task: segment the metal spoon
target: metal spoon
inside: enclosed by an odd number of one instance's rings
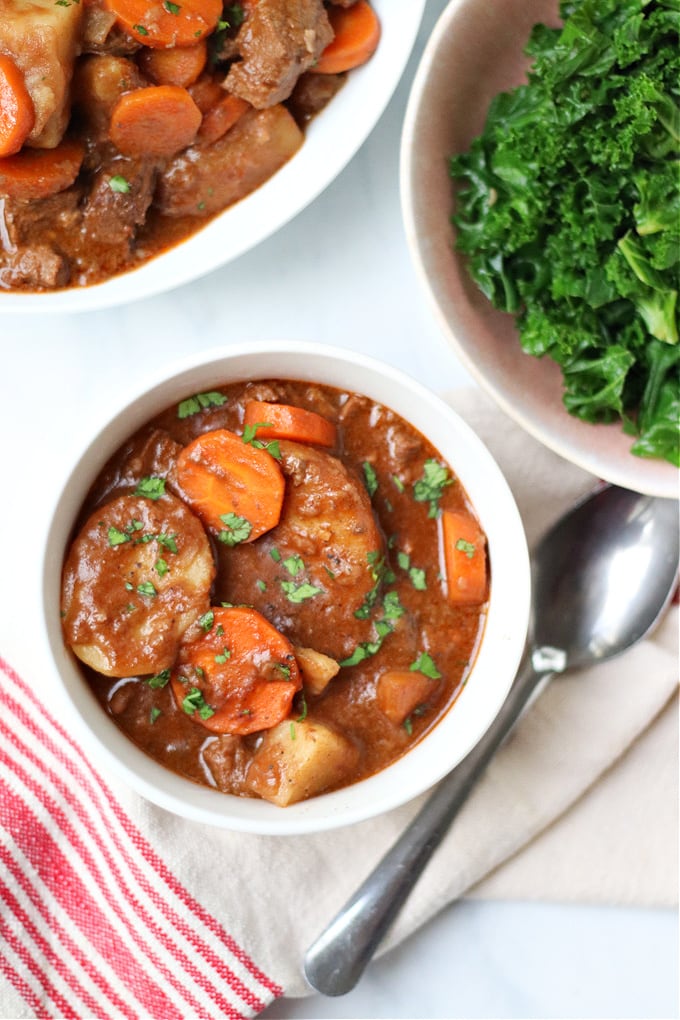
[[[537,546],[532,557],[533,609],[528,647],[512,689],[491,727],[467,757],[443,780],[398,841],[306,953],[304,973],[311,987],[328,996],[342,995],[353,989],[423,870],[483,771],[541,683],[566,669],[586,667],[624,652],[652,629],[669,602],[677,583],[679,546],[677,501],[640,495],[615,486],[603,486],[572,509],[551,528]]]

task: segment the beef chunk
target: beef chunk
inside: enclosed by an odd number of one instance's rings
[[[13,252],[3,257],[0,263],[0,288],[25,288],[31,290],[49,290],[66,286],[70,278],[70,268],[67,258],[62,254],[48,245],[38,245],[31,246],[20,246]]]
[[[152,201],[155,182],[155,171],[152,164],[142,160],[120,157],[108,161],[95,173],[92,187],[86,199],[83,210],[83,227],[88,239],[98,246],[111,247],[131,244],[138,228],[144,223],[148,209]]]
[[[347,78],[347,74],[317,74],[310,72],[302,75],[298,81],[287,105],[299,125],[304,125],[323,109],[343,85]]]
[[[60,5],[51,0],[33,0],[29,3],[18,3],[14,0],[0,0],[0,52],[10,55],[24,74],[27,88],[35,107],[35,123],[26,143],[33,147],[53,148],[61,141],[70,117],[69,89],[82,26],[82,4],[74,3]]]
[[[189,148],[172,160],[160,176],[156,202],[159,211],[168,216],[201,216],[219,211],[244,197],[273,175],[302,145],[303,135],[290,113],[281,105],[265,110],[250,110],[225,135],[209,146]]]
[[[90,0],[84,11],[84,19],[82,45],[82,52],[86,53],[120,55],[132,54],[141,48],[139,43],[118,25],[116,15],[105,7],[102,0]]]
[[[258,0],[241,29],[238,38],[242,60],[233,64],[226,78],[225,88],[245,99],[258,109],[267,108],[288,99],[301,73],[313,65],[333,37],[333,31],[321,0]]]

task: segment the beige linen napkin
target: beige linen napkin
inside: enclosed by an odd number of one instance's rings
[[[586,672],[556,679],[530,708],[491,765],[435,855],[381,950],[391,947],[460,895],[590,900],[647,905],[672,904],[677,900],[677,716],[674,702],[678,683],[677,610],[675,606],[655,633],[624,656]],[[198,934],[219,955],[231,951],[232,983],[242,1001],[236,1013],[207,1009],[204,1016],[253,1016],[279,992],[295,997],[309,992],[300,969],[304,951],[414,816],[423,798],[379,818],[316,836],[276,838],[227,832],[185,822],[140,799],[108,775],[105,810],[126,824],[113,830],[118,841],[136,840],[150,868],[139,877],[143,895],[150,895],[148,912],[158,903],[156,884],[172,882],[172,910],[200,927]],[[452,393],[451,403],[485,441],[507,477],[522,513],[530,544],[572,502],[595,485],[595,479],[541,447],[476,390]],[[18,1012],[21,996],[0,978],[0,1008],[16,1010],[2,1015],[31,1016],[34,1012]],[[164,994],[171,996],[173,973],[162,973]],[[217,940],[215,921],[227,931]],[[257,996],[248,995],[257,978]]]

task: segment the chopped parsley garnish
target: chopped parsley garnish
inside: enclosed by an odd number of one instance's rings
[[[476,546],[472,543],[469,542],[462,539],[458,539],[455,544],[455,548],[460,551],[464,552],[467,557],[471,559],[473,557],[476,550]]]
[[[397,475],[393,475],[392,478],[394,484],[398,491],[402,493],[405,491],[405,486],[401,479]]]
[[[256,582],[258,589],[262,592],[266,591],[267,586],[265,581],[259,578]]]
[[[108,542],[110,547],[114,547],[130,541],[130,536],[124,532],[113,526],[108,528]]]
[[[179,403],[177,413],[178,418],[184,419],[198,413],[202,410],[211,407],[220,407],[225,403],[227,398],[222,394],[216,391],[211,391],[197,394]]]
[[[282,564],[291,576],[295,577],[304,570],[304,562],[299,555],[296,554],[282,561]]]
[[[222,652],[215,655],[214,658],[215,663],[219,664],[223,664],[227,662],[230,658],[232,653],[225,645]]]
[[[191,715],[198,711],[201,718],[205,720],[209,718],[215,714],[215,710],[206,703],[203,695],[199,688],[192,687],[189,692],[182,701],[182,707],[185,713]]]
[[[303,721],[307,716],[308,712],[308,708],[307,704],[306,699],[303,692],[301,699],[302,703],[300,707],[301,707],[301,714],[297,717],[296,721],[299,722]]]
[[[199,618],[198,623],[202,630],[206,633],[211,630],[214,624],[214,610],[209,610]]]
[[[431,656],[426,652],[422,652],[419,656],[408,668],[412,671],[417,671],[431,679],[439,679],[442,675],[437,668]]]
[[[436,517],[439,511],[439,503],[445,487],[453,483],[454,479],[450,475],[448,469],[434,458],[424,461],[422,477],[414,483],[414,497],[417,502],[429,502],[430,506],[428,515],[431,519]]]
[[[157,591],[153,583],[149,581],[138,584],[136,589],[139,594],[145,596],[149,597],[153,597],[157,595]]]
[[[134,495],[148,498],[155,501],[165,494],[165,487],[166,483],[164,478],[156,476],[148,476],[140,480],[135,490]]]
[[[124,176],[120,175],[114,175],[109,180],[109,188],[115,193],[125,194],[129,193],[131,189],[130,184]]]
[[[169,13],[174,15],[178,15],[181,8],[178,4],[171,2],[171,0],[164,0],[163,4],[163,8]]]
[[[279,440],[264,442],[256,438],[257,429],[264,427],[271,427],[271,423],[263,422],[259,422],[251,425],[245,425],[242,437],[243,442],[258,449],[266,450],[272,456],[277,460],[281,459]]]
[[[163,577],[169,570],[167,562],[161,556],[156,562],[154,568],[160,577]]]
[[[283,663],[274,663],[273,668],[280,672],[283,676],[285,680],[291,680],[291,667]]]
[[[170,680],[170,669],[166,669],[146,680],[147,684],[153,689],[157,689],[164,688]]]
[[[384,619],[389,621],[398,619],[403,615],[405,611],[399,600],[399,596],[398,591],[394,590],[386,593],[383,599],[383,613]]]
[[[162,713],[160,709],[156,707],[152,707],[150,712],[149,721],[153,725]]]
[[[367,554],[367,560],[372,569],[371,573],[374,581],[373,587],[367,593],[362,604],[354,613],[355,618],[367,620],[376,602],[381,585],[394,582],[394,576],[385,559],[377,549]]]
[[[412,567],[408,570],[409,576],[414,588],[417,590],[426,590],[427,586],[425,570],[420,568]]]
[[[366,489],[371,497],[374,495],[378,487],[378,479],[374,467],[367,460],[362,464]]]
[[[218,540],[229,547],[232,547],[247,540],[251,533],[252,529],[251,523],[243,517],[232,512],[220,515],[220,519],[226,528],[219,532],[218,536]]]
[[[411,736],[413,731],[413,727],[412,722],[410,715],[404,719],[403,726],[409,736]]]
[[[276,562],[280,562],[281,558],[281,554],[277,548],[272,548],[269,553],[271,558]]]
[[[135,31],[140,35],[144,36],[148,36],[149,34],[148,30],[141,24],[137,24],[132,26],[134,31]]]
[[[410,567],[410,555],[402,551],[399,551],[397,555],[397,562],[400,568],[404,570],[408,571]]]
[[[299,604],[310,599],[323,592],[323,589],[315,586],[308,582],[303,582],[299,585],[292,581],[280,581],[281,588],[289,601],[295,604]]]

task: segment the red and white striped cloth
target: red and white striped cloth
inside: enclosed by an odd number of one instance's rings
[[[188,1018],[254,1017],[282,992],[213,915],[178,881],[62,726],[48,713],[27,684],[0,657],[0,973],[23,998],[34,1017],[184,1020]]]

